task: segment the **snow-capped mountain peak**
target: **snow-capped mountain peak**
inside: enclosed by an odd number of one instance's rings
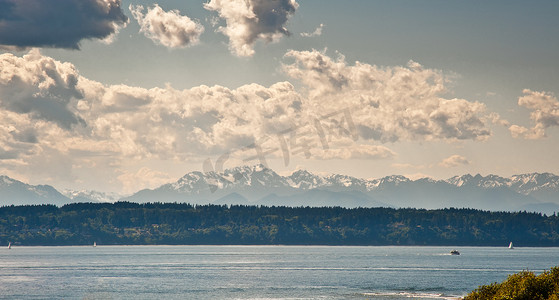
[[[1,175],[0,178],[0,185],[6,186],[9,185],[13,184],[15,180],[7,176]]]
[[[188,202],[200,204],[214,203],[225,204],[290,205],[288,201],[298,201],[296,205],[337,205],[348,199],[352,199],[351,205],[368,205],[382,203],[396,207],[421,207],[425,208],[456,207],[471,207],[485,209],[538,209],[535,207],[545,207],[546,211],[552,213],[556,206],[559,211],[559,176],[549,173],[539,173],[521,174],[508,177],[493,175],[467,174],[443,180],[437,180],[425,178],[413,180],[401,175],[395,175],[374,179],[363,179],[341,174],[318,175],[306,170],[298,170],[287,176],[282,176],[263,165],[233,167],[222,172],[189,172],[175,182],[163,185],[155,189],[145,189],[125,198],[120,195],[93,191],[80,191],[66,190],[63,195],[49,185],[30,185],[0,174],[0,205],[23,204],[41,204],[48,203],[60,205],[73,202],[114,202],[120,200],[138,202]]]
[[[119,200],[123,196],[116,193],[108,193],[89,190],[75,190],[67,189],[63,191],[62,190],[62,194],[70,199],[75,202],[104,202],[113,203]]]
[[[361,189],[365,188],[366,184],[365,185],[365,180],[350,176],[346,175],[336,174],[333,174],[329,175],[324,178],[326,182],[327,182],[329,186],[341,187],[357,189]]]
[[[446,180],[446,182],[450,184],[458,187],[469,186],[475,186],[485,188],[494,188],[506,186],[510,186],[510,179],[505,178],[495,175],[491,174],[485,177],[479,174],[473,176],[469,174],[459,176],[455,176]]]
[[[222,172],[218,172],[212,171],[203,173],[197,171],[188,173],[179,179],[177,182],[170,184],[170,188],[181,192],[199,194],[209,189],[212,192],[234,188],[251,187],[259,186],[264,187],[276,187],[287,186],[287,180],[270,169],[262,165],[256,165],[252,166],[244,166],[227,169]]]
[[[298,170],[287,176],[281,176],[272,170],[262,165],[244,166],[227,169],[222,172],[190,172],[174,183],[167,185],[170,189],[183,193],[200,194],[204,190],[214,192],[220,190],[246,189],[257,188],[273,188],[301,190],[323,189],[332,190],[350,190],[368,192],[393,188],[410,183],[422,184],[426,185],[440,183],[448,184],[460,188],[468,187],[485,189],[506,188],[527,195],[535,191],[552,189],[559,192],[559,176],[548,173],[537,173],[517,175],[507,178],[492,174],[485,176],[478,174],[474,175],[468,174],[452,177],[445,180],[423,179],[413,180],[401,175],[393,175],[375,179],[363,179],[341,174],[332,174],[325,176],[316,175],[306,170]]]
[[[291,187],[299,189],[304,189],[306,190],[315,189],[325,185],[325,181],[323,177],[316,175],[305,170],[298,170],[294,172],[289,176],[288,175],[287,181]]]
[[[559,190],[559,176],[549,173],[531,173],[529,174],[513,175],[511,178],[510,186],[521,193],[527,195],[534,192],[550,190]]]

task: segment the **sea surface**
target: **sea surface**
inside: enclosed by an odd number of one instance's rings
[[[459,247],[460,256],[448,254],[454,247],[408,247],[402,246],[368,247],[311,246],[99,246],[73,247],[16,247],[0,249],[0,299],[264,299],[457,299],[480,285],[504,280],[510,274],[524,270],[540,273],[559,263],[559,248],[516,248],[512,250],[505,247]]]

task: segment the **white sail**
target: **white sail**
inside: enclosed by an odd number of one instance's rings
[[[8,249],[11,249],[11,242],[9,242],[8,247]]]
[[[509,249],[514,249],[513,244],[514,243],[510,242],[509,247]]]

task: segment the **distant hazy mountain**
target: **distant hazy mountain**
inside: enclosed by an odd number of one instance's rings
[[[127,197],[121,198],[117,195],[90,191],[65,191],[63,195],[50,186],[32,186],[0,175],[0,205],[53,203],[59,205],[71,202],[113,202],[119,200],[143,203],[148,202],[186,202],[194,204],[222,204],[296,206],[389,207],[408,207],[432,209],[450,207],[465,207],[497,211],[516,211],[521,210],[541,212],[548,214],[559,212],[559,176],[548,173],[536,173],[515,175],[507,178],[494,175],[485,176],[468,174],[443,180],[435,180],[428,178],[414,180],[398,175],[369,180],[338,174],[322,176],[301,169],[288,176],[281,176],[272,170],[261,165],[239,167],[228,169],[223,172],[190,172],[175,182],[166,184],[154,189],[145,189]]]
[[[35,186],[24,183],[6,176],[0,176],[0,206],[15,205],[49,204],[62,205],[73,202],[71,200],[60,193],[50,185],[37,185]]]
[[[394,175],[377,179],[367,180],[339,174],[320,176],[304,170],[297,171],[288,176],[280,176],[272,170],[260,165],[228,169],[221,173],[211,172],[190,172],[174,183],[167,184],[153,190],[143,190],[123,200],[138,202],[169,201],[197,203],[272,205],[301,206],[325,206],[362,207],[382,206],[426,208],[430,209],[448,207],[468,207],[489,210],[501,210],[506,211],[523,210],[544,212],[549,214],[559,210],[559,176],[547,173],[538,173],[517,175],[507,178],[494,175],[483,176],[479,175],[469,175],[457,176],[444,180],[435,180],[427,178],[412,180],[403,176]]]
[[[295,172],[289,176],[280,176],[272,170],[260,165],[239,167],[226,170],[222,173],[210,172],[205,173],[193,172],[187,174],[174,183],[167,184],[153,190],[143,190],[123,200],[138,202],[168,201],[187,202],[199,204],[213,203],[221,204],[285,205],[290,206],[340,206],[347,207],[368,206],[391,206],[380,202],[361,192],[366,192],[365,180],[343,175],[334,175],[322,177],[303,170]]]
[[[122,195],[114,193],[107,193],[95,191],[87,190],[76,191],[74,190],[63,190],[62,194],[72,200],[70,202],[108,202],[112,203],[117,201],[122,198]]]
[[[217,201],[223,204],[223,199],[227,199],[228,195],[234,193],[236,203],[241,197],[247,199],[246,204],[255,204],[260,199],[266,196],[274,193],[282,196],[296,193],[301,190],[291,186],[287,178],[279,175],[272,170],[264,167],[262,165],[238,167],[226,170],[222,173],[210,172],[205,173],[199,172],[192,172],[187,174],[174,183],[165,184],[153,190],[146,189],[138,192],[129,197],[123,198],[123,200],[137,202],[141,203],[158,201],[161,202],[189,202],[195,204],[205,204]]]

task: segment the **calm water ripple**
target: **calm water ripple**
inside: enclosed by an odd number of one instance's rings
[[[524,270],[530,270],[539,273],[552,267],[559,262],[559,248],[517,248],[511,251],[505,247],[460,247],[461,256],[448,255],[452,247],[339,247],[317,246],[100,246],[95,247],[16,247],[0,249],[0,299],[236,299],[456,299],[480,285],[504,280],[509,274]]]

